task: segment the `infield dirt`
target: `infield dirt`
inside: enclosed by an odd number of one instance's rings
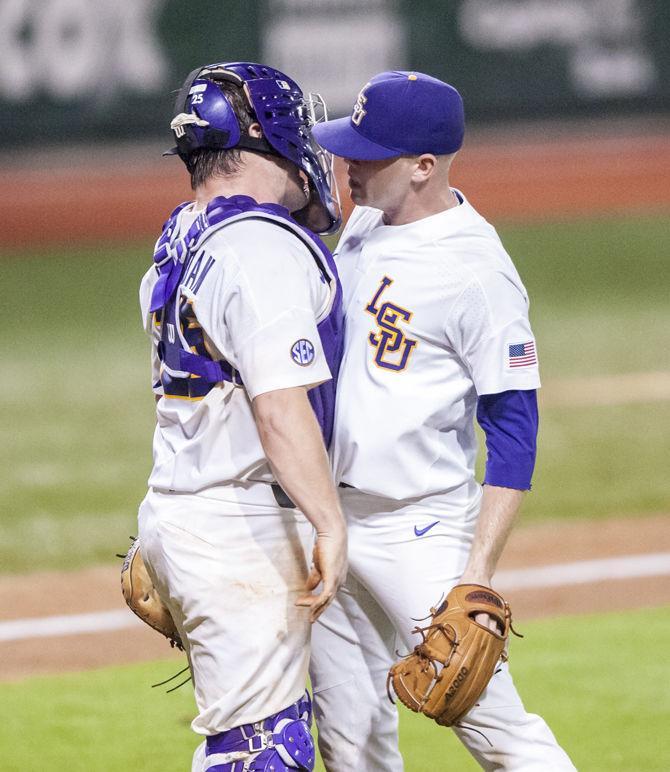
[[[670,516],[660,514],[653,516],[590,521],[558,521],[516,528],[500,563],[500,570],[532,567],[608,557],[670,552]],[[170,649],[166,641],[148,628],[138,627],[116,631],[0,642],[0,680],[15,680],[39,674],[57,673],[160,658],[183,664],[183,655]],[[0,577],[0,620],[126,609],[120,591],[119,566],[103,566],[72,572],[49,572]],[[670,604],[670,572],[664,576],[598,582],[547,588],[514,590],[506,593],[513,609],[516,627],[522,629],[524,620],[546,616],[612,611]]]
[[[452,183],[463,191],[482,214],[495,222],[505,218],[521,221],[670,210],[670,134],[664,126],[611,128],[603,121],[562,131],[554,126],[479,132],[469,137],[452,170]],[[95,147],[30,156],[30,166],[18,166],[21,159],[11,158],[3,162],[0,204],[3,214],[3,249],[118,241],[126,243],[155,238],[171,209],[192,196],[183,165],[176,158],[162,159],[157,145],[110,149]],[[344,164],[339,160],[336,166],[345,215],[351,210]]]

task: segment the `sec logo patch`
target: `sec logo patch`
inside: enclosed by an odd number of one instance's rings
[[[296,341],[291,348],[291,357],[295,363],[301,366],[307,366],[314,360],[315,352],[313,344],[308,339],[301,339]]]

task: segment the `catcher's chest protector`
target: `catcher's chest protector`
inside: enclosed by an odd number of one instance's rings
[[[217,383],[225,380],[243,386],[238,372],[225,360],[212,360],[199,326],[188,324],[195,319],[191,307],[180,294],[179,288],[192,272],[197,273],[201,282],[205,277],[209,267],[195,264],[208,258],[200,250],[210,236],[222,228],[242,219],[263,219],[292,232],[309,250],[325,282],[331,287],[332,301],[328,313],[316,326],[332,379],[307,392],[327,447],[332,437],[337,378],[343,351],[344,331],[341,287],[333,257],[319,237],[297,223],[282,206],[270,204],[258,204],[248,196],[234,196],[229,198],[217,197],[210,202],[205,211],[198,216],[187,233],[179,238],[177,234],[178,215],[187,204],[178,206],[165,224],[153,257],[160,275],[152,295],[150,311],[156,314],[156,320],[161,326],[160,358],[165,365],[161,378],[166,393],[201,398]],[[176,377],[168,372],[189,374],[182,377]]]

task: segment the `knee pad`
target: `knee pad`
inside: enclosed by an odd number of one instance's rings
[[[272,730],[272,745],[259,753],[251,762],[248,770],[255,772],[291,772],[295,770],[310,772],[314,769],[315,761],[315,748],[308,724],[301,718],[296,720],[281,719]]]
[[[203,768],[204,772],[291,772],[295,770],[302,772],[312,772],[315,764],[315,747],[310,731],[312,710],[310,696],[306,691],[304,696],[291,706],[261,721],[237,727],[207,738],[206,758]]]

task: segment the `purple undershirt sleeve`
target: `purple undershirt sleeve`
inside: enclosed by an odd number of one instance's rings
[[[483,395],[478,398],[477,411],[477,421],[485,433],[487,450],[486,470],[484,484],[521,490],[529,490],[536,458],[536,445],[538,425],[537,394],[535,390],[512,390],[499,393]]]

